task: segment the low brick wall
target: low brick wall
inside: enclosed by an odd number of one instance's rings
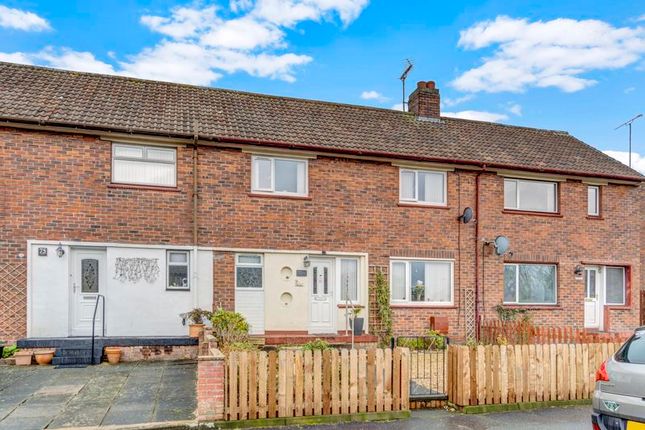
[[[197,389],[197,421],[216,421],[224,419],[225,403],[225,359],[223,354],[217,349],[209,347],[208,354],[198,356]]]
[[[120,347],[122,352],[121,357],[121,362],[146,361],[166,361],[190,359],[195,360],[198,356],[198,351],[199,349],[197,345],[183,346],[130,346]]]

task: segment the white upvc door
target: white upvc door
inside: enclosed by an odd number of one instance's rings
[[[72,249],[71,294],[71,336],[90,336],[92,332],[92,322],[98,294],[105,294],[106,278],[106,251],[93,249]],[[102,303],[100,303],[97,310],[95,324],[95,333],[100,336],[103,323]]]
[[[584,309],[584,327],[602,330],[603,326],[602,297],[603,290],[602,285],[602,274],[598,267],[586,267],[585,272]]]
[[[334,274],[333,271],[334,265],[332,260],[311,260],[311,266],[310,289],[310,323],[309,332],[312,334],[328,334],[337,332],[335,322],[336,311]]]

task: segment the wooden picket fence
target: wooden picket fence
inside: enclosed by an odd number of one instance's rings
[[[595,381],[595,373],[603,361],[612,355],[620,347],[621,343],[601,343],[579,344],[498,345],[478,346],[473,348],[466,346],[450,346],[448,352],[448,395],[451,402],[459,406],[515,403],[543,401],[589,399],[594,389]]]
[[[631,332],[621,333],[596,333],[587,331],[583,329],[575,329],[571,327],[555,327],[535,326],[529,321],[515,321],[483,320],[480,324],[480,340],[485,344],[498,344],[501,340],[509,344],[529,344],[592,343],[623,342],[632,334]]]
[[[252,351],[230,352],[226,359],[225,417],[229,420],[238,420],[377,412],[409,410],[409,351],[405,348],[394,349],[344,350],[333,349],[322,351],[284,350],[277,352]]]

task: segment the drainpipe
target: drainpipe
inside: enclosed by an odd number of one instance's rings
[[[478,172],[476,176],[475,193],[475,269],[475,309],[476,339],[479,340],[480,335],[479,312],[479,230],[480,220],[479,216],[480,212],[479,210],[480,202],[480,176],[482,172]],[[484,170],[487,167],[483,166]]]
[[[193,270],[194,271],[193,276],[194,283],[193,296],[195,307],[201,307],[199,301],[199,288],[198,284],[199,280],[198,273],[198,196],[197,192],[198,188],[198,141],[199,137],[197,123],[195,123],[194,128],[195,128],[193,140],[192,157],[193,164],[192,168],[193,182],[192,199],[193,197],[193,253],[194,257]]]

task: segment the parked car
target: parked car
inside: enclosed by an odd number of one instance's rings
[[[592,422],[594,430],[645,430],[645,327],[639,327],[634,333],[618,351],[604,362],[596,372],[596,381],[593,399],[593,407]]]

